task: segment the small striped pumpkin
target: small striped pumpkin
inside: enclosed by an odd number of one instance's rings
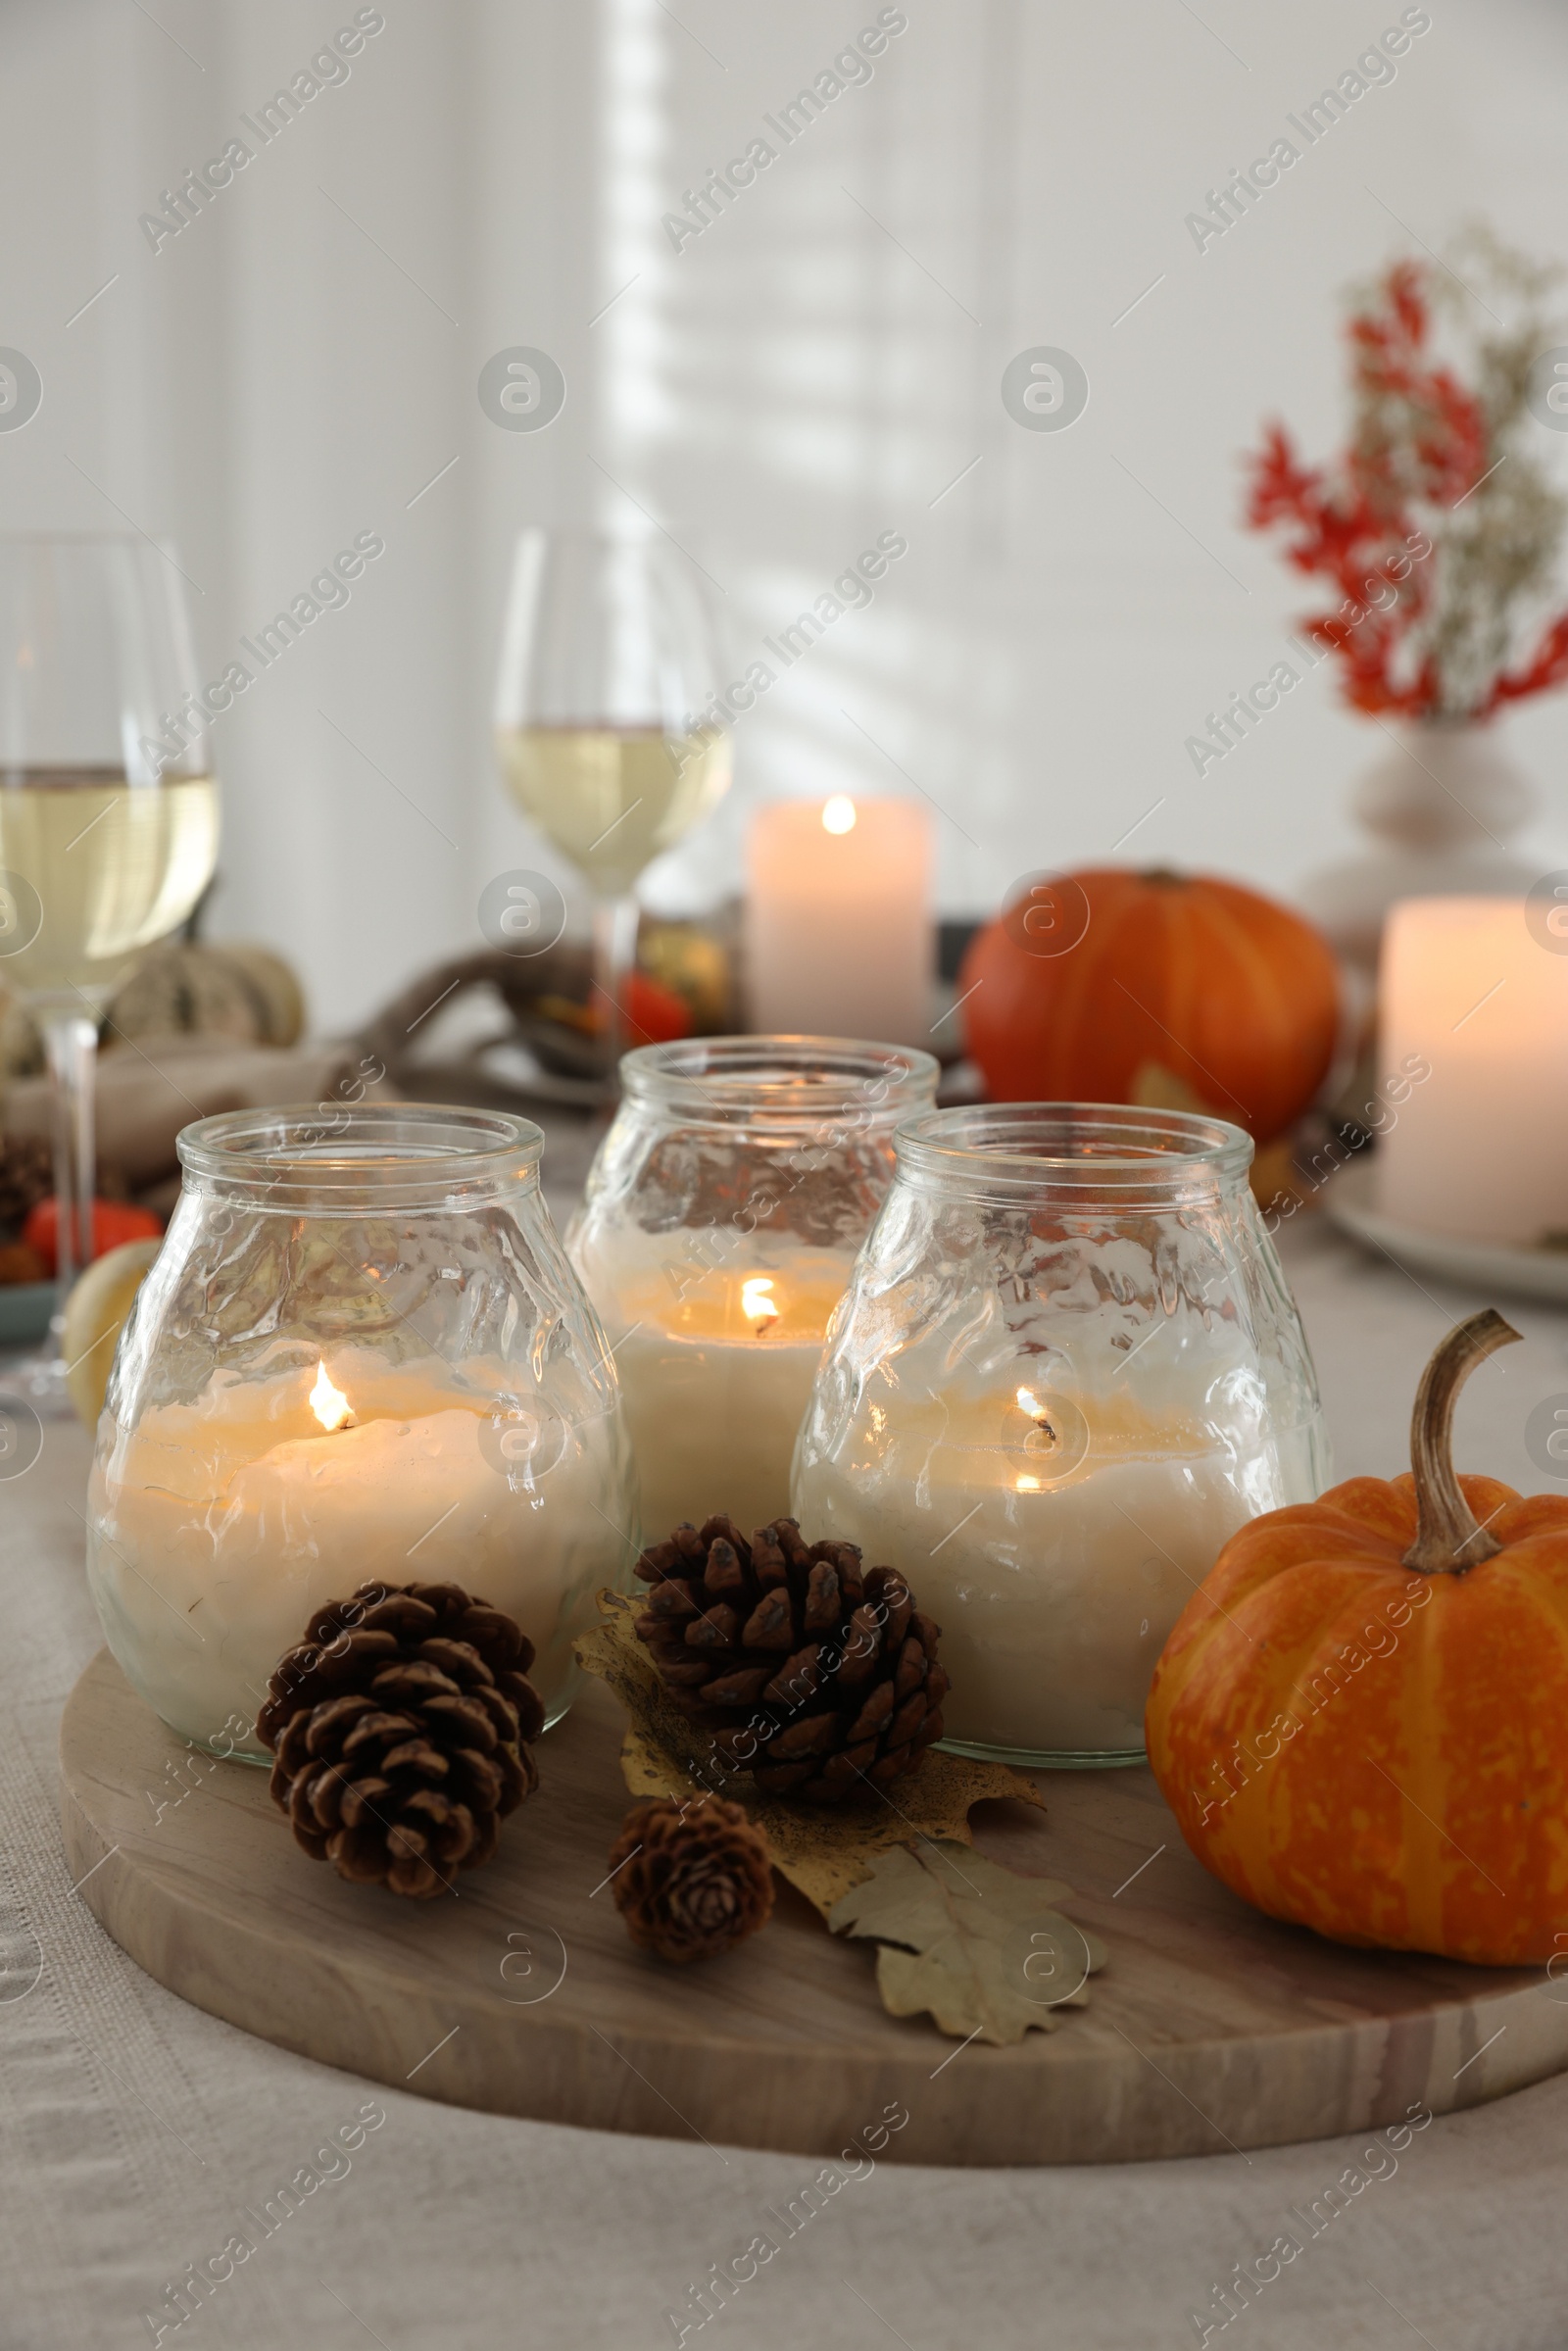
[[[1313,1502],[1260,1516],[1235,1535],[1178,1621],[1156,1667],[1145,1722],[1151,1765],[1189,1845],[1204,1866],[1256,1908],[1345,1943],[1418,1950],[1482,1964],[1541,1964],[1568,1952],[1568,1496],[1521,1496],[1488,1476],[1455,1477],[1449,1448],[1453,1398],[1470,1368],[1518,1334],[1490,1309],[1450,1331],[1423,1374],[1412,1429],[1413,1475],[1344,1482]]]

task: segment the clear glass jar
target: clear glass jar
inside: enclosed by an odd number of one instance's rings
[[[110,1380],[88,1493],[88,1578],[107,1641],[130,1683],[172,1728],[204,1746],[269,1761],[252,1726],[270,1672],[319,1604],[349,1597],[363,1582],[453,1581],[517,1618],[538,1652],[532,1674],[553,1722],[567,1709],[576,1674],[570,1641],[593,1619],[596,1589],[621,1580],[635,1554],[634,1482],[613,1372],[602,1332],[567,1261],[539,1191],[540,1129],[517,1117],[434,1105],[325,1106],[227,1113],[188,1126],[178,1139],[185,1188],[158,1259],[137,1297]]]
[[[906,1573],[921,1606],[944,1627],[949,1747],[1032,1765],[1116,1764],[1143,1760],[1143,1714],[1153,1666],[1178,1614],[1235,1528],[1259,1513],[1315,1496],[1329,1479],[1329,1455],[1314,1372],[1295,1306],[1247,1182],[1253,1144],[1241,1129],[1202,1116],[1105,1105],[1025,1104],[940,1110],[899,1131],[897,1180],[862,1254],[825,1354],[796,1455],[792,1509],[812,1539],[846,1539]]]
[[[680,1521],[726,1511],[747,1531],[788,1510],[790,1460],[832,1311],[893,1177],[892,1130],[932,1102],[939,1068],[930,1054],[898,1047],[822,1038],[762,1036],[705,1039],[640,1049],[621,1060],[622,1102],[594,1162],[567,1248],[611,1339],[640,1475],[644,1537],[658,1541]]]

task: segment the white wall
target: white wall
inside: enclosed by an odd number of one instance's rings
[[[869,611],[848,613],[741,724],[736,794],[701,836],[648,878],[656,901],[684,906],[734,887],[746,806],[780,791],[923,789],[936,803],[943,905],[983,910],[1026,868],[1102,857],[1158,801],[1118,855],[1229,871],[1284,891],[1347,845],[1346,785],[1384,739],[1339,710],[1324,670],[1200,782],[1182,746],[1219,697],[1260,673],[1304,598],[1264,544],[1238,529],[1239,455],[1278,412],[1322,455],[1343,423],[1337,290],[1410,242],[1390,213],[1432,245],[1473,210],[1535,250],[1561,249],[1568,34],[1558,11],[1514,0],[1432,0],[1433,29],[1235,231],[1200,256],[1182,223],[1226,168],[1249,160],[1399,11],[1330,0],[1289,14],[1257,1],[1104,0],[906,0],[908,30],[705,235],[673,254],[659,220],[707,168],[729,158],[877,12],[858,0],[385,0],[386,27],[190,229],[152,254],[136,220],[353,15],[317,0],[158,0],[158,22],[117,0],[34,4],[0,13],[0,199],[9,227],[1,339],[29,353],[46,382],[37,418],[0,441],[0,505],[8,527],[136,525],[179,539],[209,673],[360,528],[382,532],[388,552],[219,726],[226,832],[217,928],[271,937],[302,962],[323,1026],[361,1014],[420,962],[476,937],[473,906],[491,872],[543,857],[495,782],[486,721],[508,543],[522,520],[635,516],[618,483],[722,581],[731,673],[884,527],[909,538]],[[507,343],[540,344],[566,371],[567,407],[545,433],[501,433],[477,409],[478,367]],[[1004,363],[1030,344],[1064,345],[1089,372],[1090,408],[1067,433],[1024,433],[998,397]],[[1568,863],[1568,702],[1554,697],[1508,721],[1515,751],[1543,785],[1542,864]]]

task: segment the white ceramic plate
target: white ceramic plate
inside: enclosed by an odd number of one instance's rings
[[[1433,1274],[1471,1288],[1568,1305],[1568,1252],[1463,1240],[1398,1224],[1380,1213],[1375,1204],[1375,1164],[1347,1166],[1325,1190],[1324,1212],[1335,1225],[1362,1243]]]

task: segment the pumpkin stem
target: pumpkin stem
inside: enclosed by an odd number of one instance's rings
[[[1471,1566],[1497,1553],[1503,1546],[1477,1523],[1457,1482],[1451,1455],[1451,1422],[1458,1392],[1476,1366],[1499,1347],[1522,1338],[1494,1309],[1485,1309],[1452,1328],[1438,1347],[1422,1374],[1414,1405],[1411,1428],[1411,1464],[1418,1504],[1418,1530],[1415,1542],[1403,1556],[1403,1565],[1420,1572],[1463,1574]]]

